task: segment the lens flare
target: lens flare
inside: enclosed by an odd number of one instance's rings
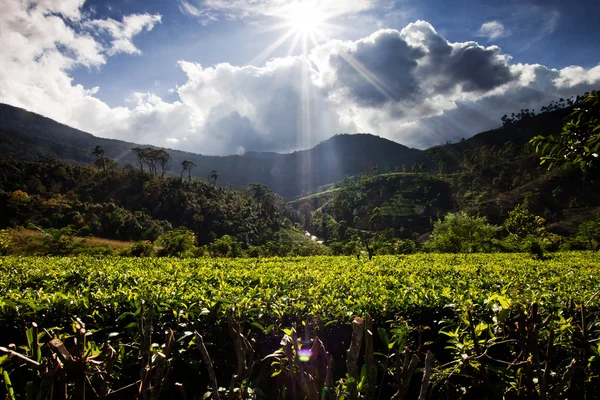
[[[299,349],[298,352],[298,359],[302,362],[309,362],[312,356],[312,351],[309,349]]]

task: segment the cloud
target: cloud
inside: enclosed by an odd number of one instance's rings
[[[505,29],[504,25],[498,21],[492,21],[482,24],[482,25],[478,32],[478,36],[486,37],[491,40],[503,37],[510,36],[511,33]]]
[[[232,153],[239,145],[250,151],[287,151],[310,146],[329,137],[331,132],[354,128],[351,124],[345,125],[339,122],[334,107],[327,94],[316,86],[313,79],[318,73],[305,57],[290,57],[269,62],[263,68],[249,67],[237,67],[227,64],[220,64],[214,67],[205,68],[198,64],[181,61],[180,66],[187,75],[189,81],[177,90],[182,102],[194,108],[193,125],[200,133],[189,139],[203,151],[220,154]]]
[[[400,30],[382,30],[355,41],[331,41],[320,44],[305,56],[276,58],[261,66],[236,66],[225,63],[209,66],[182,60],[177,65],[185,73],[185,82],[173,89],[178,101],[168,102],[151,92],[135,93],[128,97],[125,107],[110,107],[96,96],[101,87],[86,88],[73,82],[71,72],[76,67],[101,68],[115,53],[139,54],[134,42],[136,35],[149,31],[160,22],[160,17],[144,14],[125,16],[121,21],[93,19],[81,13],[82,1],[74,0],[37,2],[30,10],[21,0],[0,1],[0,101],[27,109],[100,136],[209,154],[233,154],[238,149],[285,152],[312,146],[336,133],[371,132],[411,146],[425,147],[459,137],[468,137],[482,130],[498,127],[501,115],[525,108],[537,109],[554,99],[584,93],[600,83],[600,66],[590,69],[574,66],[558,70],[534,64],[516,64],[496,46],[484,46],[475,42],[450,42],[425,21],[417,21]],[[270,0],[255,6],[277,5],[278,1]]]
[[[124,16],[123,21],[117,21],[113,19],[95,20],[86,21],[85,26],[91,28],[96,28],[96,32],[107,32],[112,38],[110,46],[107,53],[112,56],[119,53],[134,54],[141,54],[140,50],[136,48],[132,41],[133,37],[144,31],[151,31],[155,25],[161,22],[161,15],[139,14]]]
[[[585,84],[591,85],[600,81],[600,65],[599,65],[591,69],[587,70],[579,66],[570,66],[565,68],[560,71],[558,77],[553,80],[557,87],[565,87],[569,88],[580,85]]]
[[[475,99],[518,78],[518,73],[511,70],[509,65],[510,57],[503,55],[498,47],[483,47],[474,42],[450,43],[438,34],[430,24],[423,20],[407,25],[402,31],[383,30],[355,42],[336,42],[314,50],[313,58],[324,73],[325,84],[329,92],[340,98],[365,108],[379,108],[378,113],[385,111],[397,118],[422,118],[438,114],[454,106],[454,99],[466,96]]]
[[[181,12],[188,15],[199,18],[204,23],[220,19],[237,19],[258,16],[278,17],[289,13],[293,3],[285,0],[264,0],[260,1],[252,0],[179,0]],[[334,17],[349,14],[355,14],[381,7],[388,9],[396,2],[393,0],[346,0],[342,1],[334,0],[303,0],[299,3],[305,3],[318,8],[324,14],[330,17]]]

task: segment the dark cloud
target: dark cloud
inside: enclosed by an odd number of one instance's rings
[[[217,148],[224,149],[226,154],[234,154],[239,147],[252,151],[265,149],[268,145],[260,132],[256,130],[248,117],[243,116],[236,111],[220,117],[214,115],[210,115],[205,128],[206,134],[205,136],[206,146],[212,149]]]
[[[510,70],[505,58],[501,57],[499,48],[484,48],[476,44],[468,44],[454,50],[446,60],[446,65],[441,65],[442,73],[448,77],[448,81],[451,82],[452,86],[461,85],[463,91],[470,92],[476,91],[483,92],[492,90],[509,82],[517,78]]]
[[[463,92],[487,92],[512,81],[518,78],[517,74],[512,73],[508,62],[510,58],[502,54],[500,49],[494,46],[485,48],[475,42],[457,43],[450,43],[436,32],[434,28],[427,22],[420,21],[406,27],[402,32],[403,36],[413,45],[426,49],[427,55],[419,65],[418,75],[425,85],[429,85],[433,94],[444,93],[454,90],[459,84]]]
[[[421,49],[410,47],[401,37],[399,31],[382,31],[368,39],[358,42],[355,49],[332,55],[330,59],[331,66],[336,70],[338,87],[345,88],[355,102],[364,106],[377,106],[390,101],[399,101],[414,98],[419,91],[419,84],[413,75],[413,71],[417,66],[417,60],[425,55]]]
[[[394,30],[386,30],[375,33],[371,37],[355,42],[353,46],[339,51],[330,55],[329,64],[334,69],[337,79],[332,86],[343,91],[358,105],[370,107],[379,107],[385,104],[401,104],[402,108],[423,102],[426,98],[455,91],[459,88],[464,93],[486,93],[518,78],[518,74],[512,72],[508,63],[509,57],[503,55],[498,47],[483,47],[474,42],[452,44],[438,34],[429,23],[420,21],[410,25],[401,32]],[[402,110],[396,109],[391,111],[396,118],[407,114]]]
[[[441,115],[421,119],[413,129],[404,132],[395,139],[422,149],[449,141],[456,142],[464,138],[468,138],[478,133],[501,127],[501,117],[505,114],[518,113],[522,109],[534,110],[538,114],[542,107],[561,98],[567,98],[582,94],[593,89],[595,85],[584,83],[568,87],[567,86],[559,87],[554,84],[555,79],[559,76],[559,72],[542,66],[534,66],[528,73],[535,72],[535,79],[527,85],[513,85],[503,92],[487,96],[476,101],[460,100],[455,102],[455,108],[446,111]]]

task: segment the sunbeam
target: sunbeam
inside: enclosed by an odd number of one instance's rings
[[[257,66],[263,63],[267,60],[269,56],[286,42],[291,36],[295,34],[295,31],[290,30],[280,37],[262,52],[256,56],[252,61],[248,64]],[[296,40],[298,39],[293,39]]]

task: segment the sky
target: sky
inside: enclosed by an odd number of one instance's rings
[[[501,116],[524,109],[538,109],[552,101],[600,88],[600,49],[599,0],[506,0],[336,0],[2,0],[0,8],[0,102],[21,107],[98,136],[212,155],[242,154],[248,151],[288,152],[309,148],[339,133],[372,133],[421,150],[448,141],[456,141],[499,126]]]

